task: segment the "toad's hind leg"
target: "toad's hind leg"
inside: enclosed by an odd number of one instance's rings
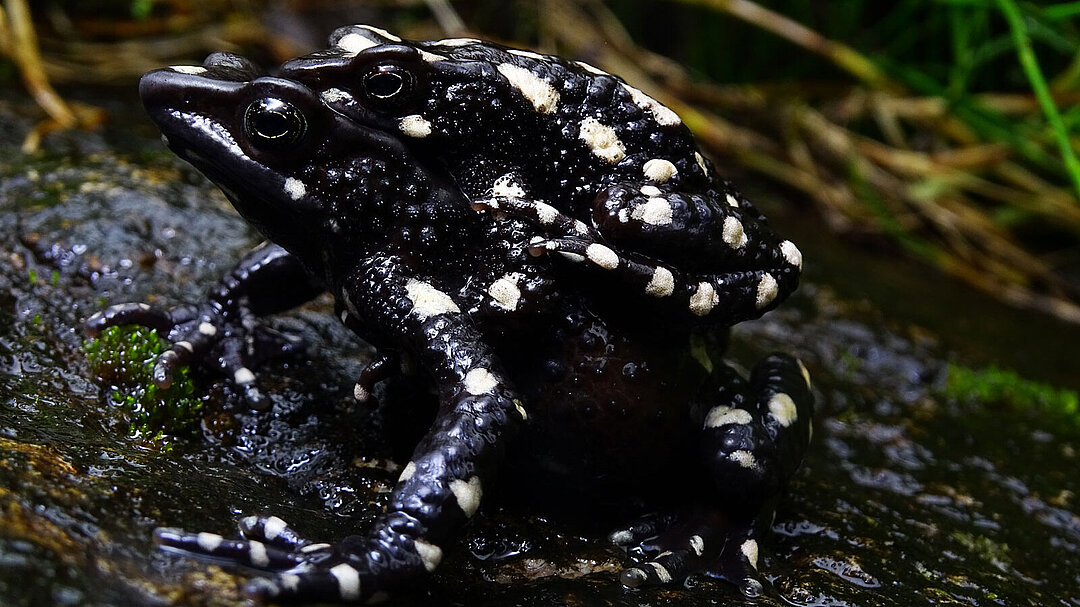
[[[640,544],[641,551],[650,559],[622,572],[621,579],[628,586],[667,583],[699,570],[734,583],[748,596],[759,595],[763,586],[757,570],[759,540],[771,525],[775,501],[797,469],[809,443],[813,400],[805,368],[796,359],[775,353],[757,364],[748,383],[729,367],[723,366],[715,372],[713,393],[708,400],[713,406],[699,410],[702,427],[698,448],[706,471],[711,476],[713,504],[691,512],[676,524],[659,535]]]
[[[242,540],[226,540],[217,535],[162,529],[154,535],[158,544],[167,549],[207,556],[267,571],[273,576],[254,580],[246,588],[256,601],[324,600],[351,603],[378,601],[391,592],[409,591],[440,563],[444,547],[458,536],[479,507],[484,488],[490,486],[505,447],[528,417],[525,408],[501,371],[498,359],[455,299],[431,283],[416,277],[400,258],[390,254],[373,256],[360,264],[342,289],[342,301],[351,317],[364,318],[382,329],[381,337],[413,355],[419,368],[428,370],[440,399],[440,410],[429,432],[419,443],[391,495],[387,512],[377,517],[368,532],[346,538],[336,544],[312,544],[291,531],[280,519],[254,517],[241,522]]]

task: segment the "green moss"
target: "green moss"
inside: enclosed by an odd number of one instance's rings
[[[975,556],[1001,570],[1006,570],[1010,564],[1009,549],[1007,544],[997,543],[986,537],[963,532],[954,532],[949,536],[962,545]]]
[[[152,382],[152,370],[157,357],[168,348],[167,342],[158,336],[156,330],[135,326],[107,328],[100,338],[88,340],[84,345],[85,353],[100,384],[109,386],[108,401],[131,437],[156,442],[168,448],[170,436],[175,436],[191,429],[200,418],[201,401],[194,396],[194,384],[189,376],[190,369],[184,366],[175,371],[172,386],[161,389]]]
[[[992,366],[982,369],[972,369],[956,365],[950,365],[945,390],[947,396],[960,400],[973,400],[985,403],[1000,403],[1019,411],[1031,413],[1040,417],[1064,423],[1075,429],[1080,429],[1080,397],[1077,392],[1026,379],[1011,371]]]

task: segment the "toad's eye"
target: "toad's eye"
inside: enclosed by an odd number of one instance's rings
[[[363,82],[364,90],[370,98],[386,101],[406,94],[411,87],[412,79],[410,74],[405,70],[397,66],[389,65],[374,68],[365,75]]]
[[[244,128],[247,135],[256,145],[281,149],[293,146],[303,138],[307,128],[307,123],[303,114],[293,105],[285,101],[270,96],[253,102],[247,107],[244,117]]]

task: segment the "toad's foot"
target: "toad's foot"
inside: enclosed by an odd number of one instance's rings
[[[260,324],[246,309],[228,313],[211,302],[194,305],[182,305],[167,310],[140,303],[129,303],[112,306],[88,318],[84,326],[91,336],[97,336],[112,326],[137,325],[155,329],[173,345],[157,357],[152,372],[153,383],[162,389],[170,386],[178,369],[191,364],[200,364],[230,379],[254,408],[264,408],[267,403],[255,385],[256,376],[252,370],[268,358],[291,355],[298,347],[300,342],[295,338]]]
[[[373,603],[387,598],[387,590],[394,587],[395,573],[408,569],[433,567],[441,556],[420,540],[396,541],[411,522],[401,517],[385,518],[382,538],[350,536],[337,545],[311,542],[297,533],[280,518],[249,516],[239,523],[241,539],[229,539],[213,533],[192,533],[170,528],[157,528],[154,533],[154,541],[163,548],[267,572],[270,576],[253,579],[245,587],[246,593],[256,602],[303,600],[351,603]]]
[[[722,579],[735,584],[746,597],[759,597],[763,589],[763,582],[757,568],[758,551],[756,538],[761,530],[760,517],[746,521],[736,519],[716,509],[700,506],[680,516],[666,515],[650,515],[636,521],[625,529],[612,533],[610,537],[615,544],[627,549],[637,560],[636,564],[621,571],[619,578],[623,585],[631,588],[676,583],[697,572]]]
[[[172,343],[172,347],[157,358],[152,374],[154,383],[162,389],[171,385],[176,371],[184,365],[200,364],[233,381],[254,408],[263,408],[268,405],[255,386],[255,374],[250,370],[268,359],[293,353],[299,346],[297,339],[260,324],[257,317],[294,307],[318,294],[323,289],[312,282],[297,259],[279,246],[270,244],[254,249],[210,291],[205,301],[198,304],[178,306],[167,310],[141,303],[126,303],[112,306],[87,318],[85,329],[91,336],[98,336],[109,327],[134,324],[154,329]],[[279,288],[284,284],[293,286],[288,289]]]

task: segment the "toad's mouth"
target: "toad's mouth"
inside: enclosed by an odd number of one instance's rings
[[[246,157],[236,138],[225,125],[231,117],[226,108],[234,107],[241,89],[246,85],[245,81],[218,79],[210,70],[196,66],[178,66],[151,71],[140,78],[139,93],[149,116],[161,130],[163,140],[170,149],[216,182],[223,176],[218,169],[227,158],[236,159]]]

